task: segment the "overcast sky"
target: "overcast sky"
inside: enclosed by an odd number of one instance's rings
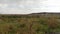
[[[60,12],[60,0],[0,0],[0,13],[3,14],[26,14],[39,12]]]

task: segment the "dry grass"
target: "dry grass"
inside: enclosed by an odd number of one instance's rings
[[[57,17],[53,16],[54,17],[50,16],[52,17],[39,16],[10,16],[6,15],[8,16],[0,16],[0,34],[45,34],[45,32],[53,31],[54,32],[60,31],[60,21],[59,23],[57,19],[60,18],[60,17],[55,16]],[[51,28],[51,26],[52,26],[52,27]]]

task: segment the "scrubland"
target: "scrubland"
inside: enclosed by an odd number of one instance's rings
[[[60,16],[52,16],[54,15],[49,16],[43,15],[44,16],[40,15],[0,15],[0,34],[46,34],[48,32],[60,32]]]

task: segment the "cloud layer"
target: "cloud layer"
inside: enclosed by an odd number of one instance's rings
[[[0,13],[3,14],[24,14],[33,13],[36,12],[34,13],[39,12],[60,12],[60,3],[59,5],[60,1],[60,0],[0,0]]]

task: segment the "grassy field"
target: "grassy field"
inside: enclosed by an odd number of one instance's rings
[[[48,16],[46,16],[42,15],[44,16],[40,15],[0,15],[0,34],[46,34],[48,32],[60,32],[60,16],[54,16],[56,15],[52,16],[54,15]]]

